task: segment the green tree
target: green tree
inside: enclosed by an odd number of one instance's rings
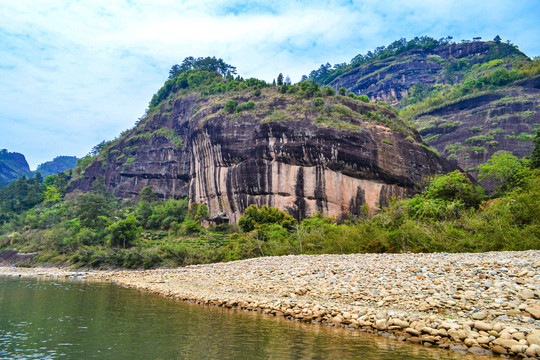
[[[69,182],[69,178],[68,177],[64,172],[61,172],[57,174],[53,184],[60,194],[63,196],[66,194],[67,188]]]
[[[230,65],[226,63],[221,59],[216,59],[216,57],[204,57],[195,58],[190,56],[184,59],[181,65],[176,64],[172,66],[169,72],[169,79],[172,79],[178,76],[191,70],[199,70],[203,71],[216,72],[222,76],[225,77],[236,74],[236,67]]]
[[[425,198],[446,201],[462,201],[467,207],[478,207],[484,197],[483,190],[480,186],[474,186],[469,178],[464,174],[456,170],[446,175],[437,175],[433,177],[425,191]]]
[[[144,187],[140,192],[140,201],[144,201],[149,203],[153,202],[157,200],[157,194],[154,190],[153,186],[151,185]]]
[[[83,226],[91,228],[96,228],[104,226],[103,221],[103,217],[107,218],[111,215],[112,207],[111,202],[104,195],[91,192],[81,195],[77,200],[75,204],[75,214],[80,219]]]
[[[44,194],[44,203],[55,202],[56,202],[62,199],[62,197],[56,188],[57,187],[51,186],[47,186],[45,191]]]
[[[182,72],[181,69],[180,65],[176,64],[174,65],[173,65],[169,71],[169,79],[175,78],[177,76]]]
[[[192,202],[189,207],[188,212],[188,218],[191,220],[195,220],[197,212],[199,205],[198,203],[194,202]]]
[[[325,95],[327,96],[331,96],[335,95],[335,90],[331,87],[327,86],[323,88],[324,92]]]
[[[346,88],[342,87],[341,86],[338,90],[338,94],[342,96],[345,96],[347,91]]]
[[[530,159],[531,159],[531,168],[535,169],[539,169],[540,167],[540,129],[538,129],[537,131],[536,129],[536,134],[534,139],[535,147],[532,152]]]
[[[478,177],[481,182],[485,183],[491,181],[496,186],[496,190],[503,192],[507,191],[517,186],[522,183],[528,171],[524,167],[523,163],[515,156],[509,152],[501,151],[495,154],[485,163],[478,166],[479,172]]]
[[[130,214],[125,220],[120,220],[115,223],[110,225],[107,229],[110,235],[110,242],[111,246],[121,246],[125,248],[131,247],[138,237],[142,229],[134,215]]]
[[[90,156],[94,156],[98,155],[101,151],[101,150],[109,143],[104,140],[103,141],[93,147],[89,154]]]
[[[207,206],[204,204],[202,204],[197,207],[196,215],[195,216],[195,220],[200,223],[202,221],[208,219],[209,215],[210,217]]]
[[[283,85],[283,82],[284,78],[282,73],[280,73],[277,78],[277,85],[279,86]]]
[[[238,102],[234,100],[229,100],[225,103],[224,108],[228,113],[232,113],[236,112],[238,106]]]
[[[298,223],[293,217],[285,212],[275,208],[264,205],[259,209],[256,205],[250,205],[245,211],[244,215],[240,217],[238,224],[245,233],[261,227],[261,225],[270,224],[278,224],[287,229],[291,229]]]
[[[360,95],[356,98],[364,102],[369,103],[370,101],[368,96],[366,95]]]
[[[36,173],[34,177],[27,180],[27,190],[25,195],[23,199],[23,203],[25,207],[25,209],[29,209],[33,207],[39,203],[42,198],[41,194],[43,189],[42,184],[43,179],[39,173]]]
[[[137,218],[143,227],[147,227],[149,221],[153,221],[155,219],[151,218],[152,216],[153,210],[152,206],[149,202],[145,201],[139,201],[137,208],[137,212],[136,214]]]

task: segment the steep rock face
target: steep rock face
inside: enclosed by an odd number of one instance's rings
[[[519,82],[510,87],[501,88],[493,92],[458,101],[449,105],[422,114],[411,120],[429,145],[435,148],[444,157],[457,160],[460,167],[467,170],[472,169],[488,160],[494,153],[501,150],[508,151],[519,157],[529,156],[534,148],[533,138],[535,129],[540,126],[540,114],[537,110],[540,106],[540,75]]]
[[[351,93],[368,95],[372,101],[383,101],[396,106],[403,96],[408,95],[408,90],[416,84],[420,83],[425,86],[429,86],[439,83],[457,82],[461,80],[459,69],[460,65],[459,60],[467,60],[466,68],[488,61],[492,58],[498,58],[498,49],[496,44],[477,41],[470,43],[464,43],[439,46],[432,49],[412,49],[401,54],[373,62],[367,65],[355,68],[333,80],[329,85],[335,88],[345,87]],[[527,59],[525,55],[518,50],[505,49],[505,51],[511,51],[514,56]]]
[[[0,151],[0,186],[4,185],[11,181],[16,179],[24,175],[29,176],[31,175],[31,171],[24,155],[19,153],[13,152],[8,152],[5,148]]]
[[[84,173],[82,177],[72,182],[72,189],[88,190],[94,180],[101,178],[109,190],[120,197],[136,197],[143,187],[150,185],[163,197],[189,197],[190,201],[207,204],[211,214],[225,212],[231,221],[236,221],[250,204],[275,206],[288,211],[299,219],[317,212],[332,216],[360,214],[362,205],[367,204],[371,208],[388,203],[392,196],[401,196],[410,191],[423,176],[450,171],[456,167],[419,145],[421,140],[418,134],[412,131],[408,134],[392,130],[388,127],[368,123],[361,115],[377,111],[389,121],[397,121],[393,113],[385,109],[343,97],[327,98],[325,108],[330,108],[338,103],[355,112],[352,117],[332,120],[321,117],[321,110],[309,110],[309,102],[275,95],[275,90],[267,90],[261,96],[251,99],[256,102],[255,110],[228,115],[223,109],[224,98],[216,97],[201,97],[190,95],[161,106],[161,111],[148,117],[145,122],[120,139],[94,162]],[[238,96],[235,100],[242,102],[250,98]],[[183,144],[179,147],[179,138]]]

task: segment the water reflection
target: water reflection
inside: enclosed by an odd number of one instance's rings
[[[291,321],[281,318],[275,318],[255,312],[236,311],[222,308],[188,304],[133,290],[116,287],[108,283],[87,283],[72,281],[65,282],[7,278],[0,278],[0,359],[58,359],[276,359],[476,359],[471,356],[464,357],[458,354],[434,349],[427,349],[353,331]]]

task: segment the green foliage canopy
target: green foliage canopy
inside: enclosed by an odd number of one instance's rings
[[[265,224],[278,224],[287,229],[292,229],[297,222],[294,218],[285,212],[273,207],[270,207],[264,204],[260,209],[255,205],[250,205],[245,211],[244,215],[241,216],[238,224],[243,231],[248,232],[256,229]]]
[[[110,242],[112,246],[121,246],[125,248],[131,247],[139,235],[142,230],[137,220],[133,214],[130,214],[126,219],[117,221],[117,222],[112,224],[107,228],[110,234]]]
[[[481,182],[492,181],[495,183],[498,191],[504,192],[516,187],[524,181],[525,174],[528,174],[528,169],[524,169],[525,165],[517,157],[506,151],[501,151],[496,153],[485,163],[478,166],[479,172],[478,177]]]
[[[534,169],[539,169],[540,167],[540,129],[537,129],[536,132],[534,140],[535,146],[535,147],[532,152],[531,157],[531,167]]]
[[[107,225],[106,220],[110,216],[112,209],[112,204],[104,195],[93,192],[89,192],[84,194],[80,195],[75,204],[75,214],[80,220],[83,226],[91,228],[99,228]]]
[[[169,79],[174,78],[183,73],[185,73],[191,70],[200,70],[212,72],[216,72],[224,77],[231,76],[236,74],[236,67],[235,67],[224,62],[222,58],[216,59],[215,55],[214,57],[204,57],[195,58],[190,56],[184,59],[181,65],[176,64],[172,66],[169,72]]]
[[[424,193],[426,199],[437,199],[445,201],[461,201],[468,207],[477,207],[484,198],[483,189],[479,186],[474,186],[469,178],[464,174],[456,170],[446,175],[438,175],[432,178]]]

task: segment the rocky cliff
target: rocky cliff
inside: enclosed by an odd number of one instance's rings
[[[412,190],[414,186],[423,176],[447,172],[456,168],[425,147],[418,133],[404,125],[392,110],[341,96],[307,99],[295,94],[281,94],[271,87],[267,87],[256,97],[251,90],[236,91],[231,95],[203,96],[199,94],[172,96],[155,108],[133,129],[111,144],[85,170],[77,169],[70,190],[89,190],[93,181],[101,179],[110,191],[121,197],[136,197],[143,187],[151,185],[162,198],[187,197],[192,201],[207,204],[211,214],[225,212],[231,221],[237,221],[247,206],[268,204],[286,210],[300,219],[318,212],[333,216],[361,213],[366,203],[371,209],[386,204],[394,196],[401,196]],[[224,109],[224,104],[232,99],[240,104],[253,103],[244,110],[230,113]]]
[[[457,160],[460,167],[466,170],[471,170],[488,160],[495,152],[502,150],[511,152],[519,158],[530,155],[534,147],[533,139],[535,130],[540,127],[540,77],[538,75],[496,90],[468,97],[428,111],[412,118],[411,122],[419,131],[426,142],[437,150],[444,157]]]
[[[515,59],[528,60],[528,57],[512,46],[502,43],[474,41],[465,43],[451,44],[429,48],[414,48],[394,56],[375,60],[365,65],[355,67],[334,79],[328,84],[337,89],[343,86],[349,91],[358,95],[363,94],[369,96],[372,101],[383,101],[393,105],[398,105],[401,99],[409,94],[409,90],[415,85],[431,86],[437,84],[451,84],[460,82],[475,65],[479,66],[493,60],[510,58]]]
[[[381,50],[379,54],[359,65],[352,62],[341,69],[332,70],[321,80],[336,88],[343,87],[356,94],[368,95],[372,101],[384,101],[397,107],[422,136],[424,140],[446,158],[458,161],[459,166],[475,175],[474,168],[486,161],[497,151],[508,151],[519,157],[530,156],[533,146],[534,131],[540,124],[540,84],[537,61],[533,62],[513,45],[494,41],[484,42],[478,41],[432,46],[435,41],[418,39],[412,42],[397,42],[401,50]],[[464,92],[463,86],[476,84]],[[496,71],[501,77],[495,80]],[[487,79],[483,84],[479,79]]]

